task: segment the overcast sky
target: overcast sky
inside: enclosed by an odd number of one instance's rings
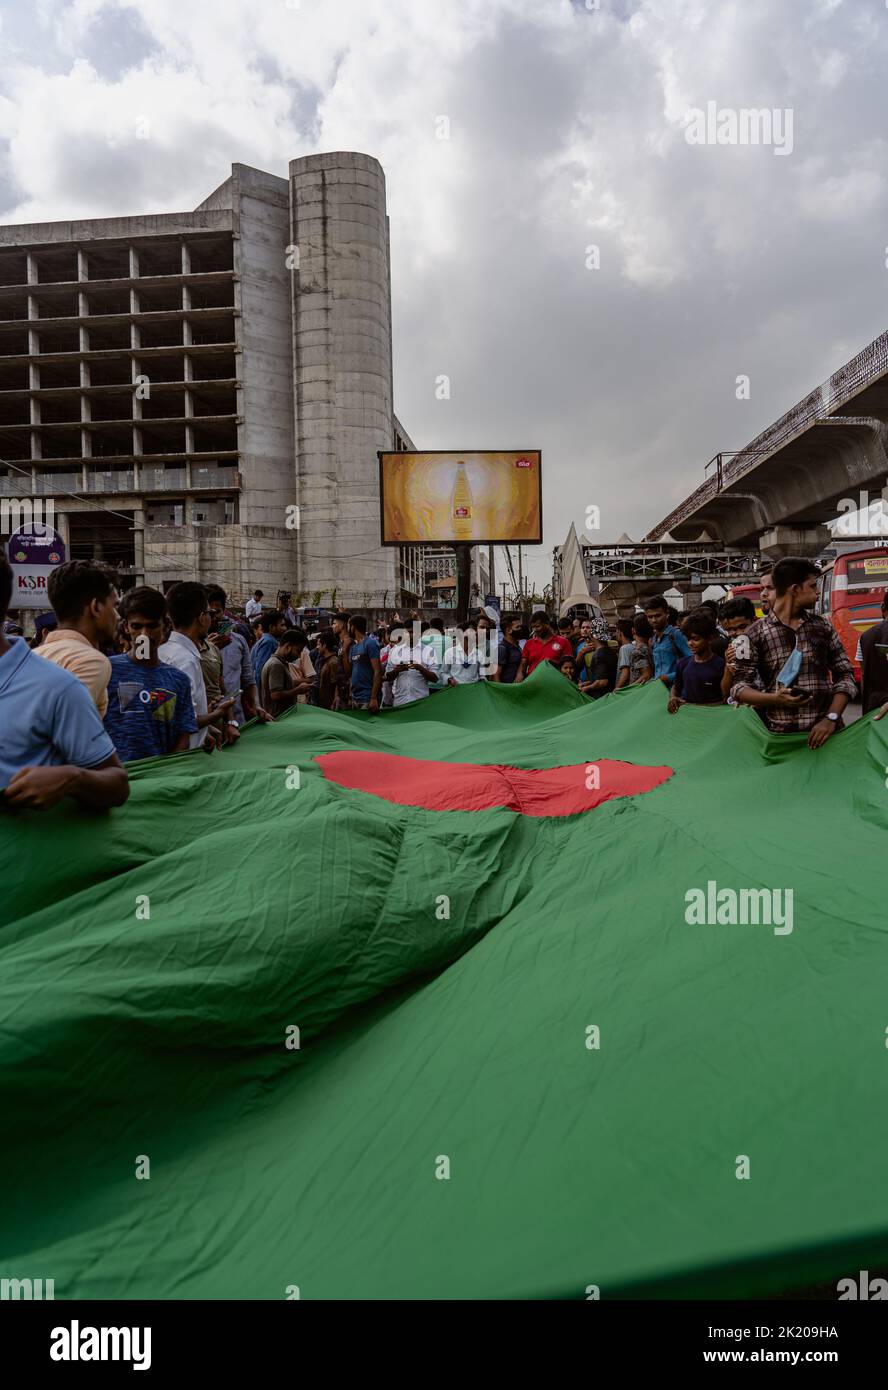
[[[551,549],[592,505],[601,509],[601,540],[644,533],[702,480],[705,462],[719,450],[737,449],[888,326],[885,74],[888,69],[888,9],[882,0],[645,0],[440,0],[30,0],[2,0],[0,34],[0,221],[13,222],[192,209],[241,161],[284,175],[289,158],[318,151],[353,148],[379,157],[386,171],[392,231],[395,408],[419,447],[541,447],[544,452],[545,545],[530,564],[538,584],[551,576]],[[792,112],[792,147],[690,144],[686,113],[712,100],[723,110],[762,108]],[[435,379],[451,377],[451,400],[436,400]],[[735,396],[740,374],[750,377],[749,400]],[[150,138],[135,139],[138,122],[148,118]]]

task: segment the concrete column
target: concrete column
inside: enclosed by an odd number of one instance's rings
[[[88,261],[86,253],[82,250],[78,248],[77,254],[78,276],[78,281],[83,282],[88,281]]]
[[[367,155],[341,152],[298,159],[290,162],[290,241],[298,250],[298,267],[291,270],[297,489],[300,520],[297,587],[328,592],[335,587],[343,604],[361,604],[368,593],[378,603],[386,590],[393,594],[397,583],[397,550],[380,547],[377,451],[392,448],[391,315],[385,181],[381,164]]]
[[[144,509],[135,509],[133,514],[134,534],[134,565],[137,571],[144,571],[144,539],[145,513]]]
[[[829,545],[833,537],[829,528],[825,526],[796,527],[778,524],[762,534],[759,543],[762,555],[773,561],[786,557],[814,558]]]
[[[36,259],[30,251],[27,255],[27,283],[30,285],[38,283],[38,276]]]

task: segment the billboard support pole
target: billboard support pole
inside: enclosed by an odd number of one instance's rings
[[[456,612],[457,622],[461,624],[465,622],[468,616],[471,581],[471,546],[467,544],[455,544],[453,548],[456,559],[457,588],[456,593]]]

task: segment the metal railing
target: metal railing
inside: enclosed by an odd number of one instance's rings
[[[739,582],[757,572],[761,557],[757,551],[745,550],[717,553],[697,552],[690,548],[681,553],[651,553],[631,555],[585,555],[586,577],[606,583],[624,580],[655,580],[665,583],[678,580],[695,582],[704,586]]]

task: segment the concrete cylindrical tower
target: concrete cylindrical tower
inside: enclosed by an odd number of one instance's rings
[[[384,172],[377,159],[358,153],[339,152],[296,159],[289,165],[291,241],[298,251],[298,266],[292,277],[293,363],[297,485],[300,520],[297,584],[302,591],[336,591],[342,605],[395,601],[397,550],[380,547],[377,450],[392,448],[393,428],[390,273]]]

